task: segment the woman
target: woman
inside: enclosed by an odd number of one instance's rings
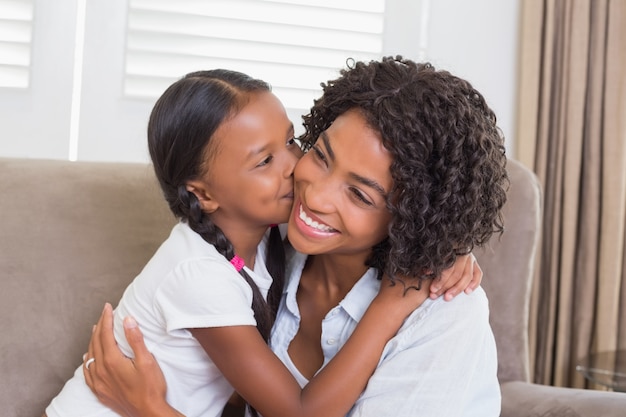
[[[415,276],[426,282],[463,255],[486,242],[494,232],[502,232],[500,211],[504,203],[507,182],[503,141],[496,120],[481,94],[467,82],[444,71],[397,57],[367,63],[359,62],[325,85],[323,95],[305,118],[305,134],[301,141],[306,152],[295,168],[294,204],[288,226],[288,239],[298,252],[289,258],[287,282],[271,337],[271,347],[303,386],[344,344],[376,293],[381,274]],[[470,295],[462,294],[449,303],[428,299],[412,314],[386,348],[375,372],[349,416],[375,416],[499,415],[500,401],[495,344],[488,322],[488,306],[484,292],[480,288]],[[88,381],[105,402],[128,415],[177,415],[164,404],[165,387],[154,376],[160,373],[140,343],[135,344],[135,366],[123,361],[106,336],[108,329],[99,324],[88,356],[111,365],[112,376],[103,365]],[[140,336],[130,328],[129,337],[136,343]],[[119,390],[124,380],[129,386]]]

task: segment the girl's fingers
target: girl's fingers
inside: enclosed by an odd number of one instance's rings
[[[442,295],[444,296],[444,300],[448,301],[452,299],[462,292],[469,294],[479,286],[482,280],[482,271],[473,254],[470,254],[458,257],[454,265],[446,270],[442,272],[441,276],[436,278],[431,284],[430,291],[430,298],[434,299]]]
[[[472,280],[469,285],[464,291],[468,294],[475,290],[475,289],[479,287],[479,286],[482,281],[483,273],[478,262],[473,262],[473,276]]]
[[[473,278],[473,262],[468,258],[463,265],[463,269],[461,273],[458,277],[456,281],[451,281],[451,284],[454,283],[449,289],[445,290],[444,296],[444,300],[449,301],[451,300],[468,287]]]

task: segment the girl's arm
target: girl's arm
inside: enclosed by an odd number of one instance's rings
[[[125,321],[126,336],[136,355],[134,363],[124,357],[116,346],[112,333],[112,323],[110,307],[106,307],[90,343],[88,357],[106,357],[104,364],[84,371],[88,385],[105,404],[116,410],[125,409],[130,411],[117,413],[128,416],[179,415],[164,402],[165,383],[155,360],[145,347],[141,334],[134,324],[128,327]],[[351,396],[356,399],[375,368],[385,344],[396,332],[405,316],[418,304],[404,297],[403,302],[414,303],[400,318],[389,316],[390,310],[381,303],[373,303],[354,333],[336,357],[348,357],[349,364],[332,365],[334,360],[317,376],[328,375],[334,380],[336,374],[348,381],[344,385],[340,384],[334,395],[324,400],[332,409],[341,408],[347,411],[353,403],[347,400],[347,405],[335,405],[336,398],[345,404],[344,396]],[[230,363],[238,357],[250,359],[252,348],[246,345],[248,338],[257,346],[261,339],[253,326],[242,326],[241,333],[214,329],[203,329],[193,330],[195,336],[202,344],[224,374],[239,391],[239,384],[248,394],[243,396],[260,411],[269,417],[274,415],[264,411],[262,403],[272,396],[260,388],[267,388],[248,374],[249,366],[263,368],[258,372],[282,375],[280,379],[293,379],[276,357],[264,346],[262,359],[241,367],[247,372],[238,372],[239,365]],[[446,271],[448,279],[433,282],[439,285],[441,293],[451,288],[455,289],[460,282],[475,288],[480,282],[483,274],[472,255],[458,258],[454,266]],[[290,403],[295,407],[316,407],[320,405],[311,401],[319,390],[324,390],[324,383],[314,378],[305,390],[301,391],[300,404]],[[376,351],[377,355],[369,355],[363,351],[364,345]],[[385,326],[386,333],[381,333],[381,320],[391,320]],[[365,375],[365,380],[355,385],[355,377]],[[265,361],[274,362],[269,372],[265,367]],[[236,341],[239,354],[233,350],[230,343]],[[398,293],[393,290],[387,293],[397,298]],[[296,385],[289,388],[297,392],[300,388]],[[270,401],[269,407],[276,407],[276,402]],[[273,384],[273,377],[269,377],[269,385]],[[362,354],[366,356],[365,362],[358,362],[363,360]],[[282,398],[286,394],[278,390]],[[377,298],[380,302],[383,292]],[[396,326],[388,326],[393,321]],[[398,307],[395,301],[391,305]],[[355,335],[357,338],[350,344]],[[160,392],[162,397],[157,399]]]
[[[375,369],[386,344],[396,333],[407,316],[428,297],[428,289],[424,285],[421,291],[411,290],[404,294],[403,285],[390,286],[388,279],[383,279],[379,293],[374,299],[350,338],[331,362],[316,375],[305,388],[301,388],[292,375],[270,349],[254,326],[236,326],[194,329],[189,329],[222,373],[240,395],[265,417],[324,416],[342,416],[347,413],[365,387],[369,378]],[[122,373],[123,390],[139,390],[140,401],[127,404],[114,404],[104,395],[104,402],[118,411],[123,410],[123,415],[152,416],[176,416],[176,411],[167,406],[155,415],[156,410],[164,406],[164,384],[158,383],[159,388],[133,388],[135,381],[128,382]],[[136,369],[128,371],[133,378],[162,378],[162,374],[155,375],[149,363],[155,359],[142,346],[140,356],[135,359]],[[94,384],[90,374],[97,371],[98,353],[95,349],[93,353],[96,360],[85,373],[89,376],[88,384],[101,394],[109,389]],[[103,325],[108,325],[110,307],[106,307]],[[108,365],[105,353],[104,364]]]
[[[390,286],[388,280],[384,277],[379,293],[372,303],[348,340],[335,356],[304,388],[300,387],[290,372],[268,347],[254,326],[238,326],[194,329],[190,330],[223,374],[235,389],[245,400],[266,417],[291,416],[344,416],[350,409],[363,390],[379,361],[386,343],[395,335],[408,315],[428,297],[428,289],[424,287],[421,291],[411,290],[404,295],[404,287],[400,285]]]

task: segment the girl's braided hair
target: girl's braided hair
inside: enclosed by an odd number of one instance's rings
[[[235,255],[232,244],[220,229],[202,209],[197,197],[185,187],[188,181],[201,177],[211,162],[211,152],[218,148],[211,145],[211,138],[222,123],[237,114],[248,102],[251,93],[270,90],[269,84],[235,71],[218,69],[190,73],[170,86],[159,99],[152,110],[148,125],[148,146],[155,173],[170,209],[177,218],[184,221],[206,241],[214,246],[226,259],[231,260]],[[267,342],[274,321],[284,282],[284,248],[278,227],[272,227],[267,253],[266,265],[273,279],[266,302],[256,284],[243,268],[240,273],[253,290],[252,306],[258,329]]]
[[[381,133],[383,144],[392,156],[391,174],[394,184],[386,204],[392,215],[388,238],[374,247],[367,264],[392,277],[398,275],[426,278],[437,276],[444,269],[452,265],[458,255],[469,253],[474,247],[485,244],[494,232],[502,233],[503,229],[501,210],[505,202],[508,184],[504,143],[494,113],[487,105],[482,95],[468,82],[445,71],[438,71],[428,63],[419,64],[399,56],[370,62],[352,62],[349,68],[341,71],[339,78],[322,84],[323,96],[315,102],[309,114],[304,117],[303,150],[308,150],[337,117],[351,109],[357,109],[366,119],[371,128]]]

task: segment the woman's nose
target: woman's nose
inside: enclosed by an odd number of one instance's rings
[[[336,186],[324,176],[319,176],[314,178],[313,178],[307,183],[306,183],[303,195],[304,199],[304,203],[311,211],[319,213],[329,213],[334,211],[336,205],[334,200],[338,197],[338,191]]]

